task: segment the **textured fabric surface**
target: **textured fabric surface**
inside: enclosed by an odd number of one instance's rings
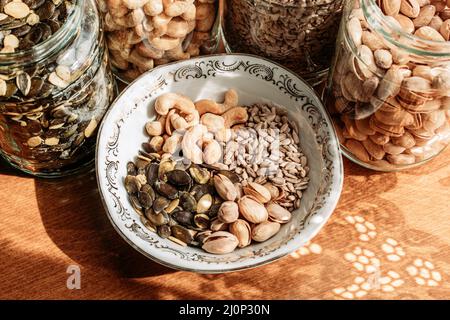
[[[203,275],[171,270],[146,259],[124,242],[112,227],[103,210],[96,185],[95,177],[92,173],[57,181],[37,180],[20,174],[0,162],[0,298],[5,299],[92,299],[205,299],[389,299],[396,298],[439,299],[450,298],[450,148],[441,155],[422,167],[399,173],[379,173],[367,170],[345,160],[345,178],[343,192],[337,209],[321,232],[309,244],[277,262],[256,269],[220,275]],[[67,269],[72,264],[81,268],[81,290],[70,290],[66,288]]]

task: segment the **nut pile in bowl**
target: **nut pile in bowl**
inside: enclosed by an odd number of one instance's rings
[[[141,217],[145,226],[163,238],[167,238],[181,245],[197,246],[212,254],[226,254],[255,242],[263,242],[277,234],[282,225],[292,219],[292,211],[300,206],[301,197],[309,182],[307,160],[300,149],[296,124],[288,119],[286,111],[279,107],[263,104],[257,104],[247,107],[238,106],[238,97],[235,90],[227,90],[223,104],[206,98],[195,103],[185,96],[174,93],[165,93],[157,98],[153,107],[158,115],[157,119],[146,124],[145,129],[150,137],[148,142],[143,144],[135,161],[127,164],[127,174],[124,181],[131,205]]]

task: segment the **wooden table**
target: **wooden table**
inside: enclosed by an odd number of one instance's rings
[[[432,299],[450,298],[450,148],[441,155],[422,167],[400,173],[378,173],[364,169],[346,160],[344,189],[337,209],[320,234],[307,246],[272,264],[252,270],[219,275],[203,275],[171,270],[146,259],[125,243],[110,225],[100,201],[95,179],[92,173],[57,181],[34,179],[20,174],[0,161],[0,298],[39,299],[67,298],[72,299],[201,299],[205,298],[228,299],[296,299],[409,298]],[[66,285],[67,269],[71,264],[81,268],[81,290],[69,290]]]

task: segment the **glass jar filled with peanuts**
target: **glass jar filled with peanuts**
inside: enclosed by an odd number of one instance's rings
[[[107,43],[114,72],[118,78],[127,83],[133,80],[143,73],[157,66],[180,60],[186,59],[215,51],[218,44],[218,29],[215,25],[218,6],[214,0],[99,0],[100,9],[104,16]]]
[[[357,163],[376,170],[391,171],[416,166],[432,158],[443,150],[450,140],[450,1],[440,0],[352,0],[347,3],[340,29],[334,61],[325,96],[328,109],[332,115],[344,154]]]
[[[328,73],[336,40],[337,32],[341,15],[343,0],[223,0],[222,28],[225,38],[227,52],[250,53],[269,58],[289,68],[300,75],[313,86],[323,83]]]
[[[114,96],[115,89],[113,76],[108,66],[108,60],[102,30],[102,25],[94,0],[7,0],[0,3],[0,154],[10,163],[21,170],[34,175],[46,177],[60,176],[75,172],[93,162],[94,158],[97,127]]]

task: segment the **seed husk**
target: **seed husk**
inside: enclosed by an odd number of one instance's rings
[[[141,186],[141,184],[136,177],[137,176],[127,175],[125,179],[125,187],[128,194],[132,194],[136,193],[140,190]]]
[[[152,207],[154,212],[157,213],[159,213],[166,209],[170,204],[170,200],[164,197],[156,197],[156,198],[153,203]]]
[[[209,227],[210,219],[208,215],[202,213],[194,216],[194,225],[199,228],[202,229],[206,229]]]
[[[30,10],[30,9],[25,3],[17,1],[18,2],[13,1],[15,2],[10,2],[5,5],[3,9],[6,14],[16,19],[20,19],[24,18],[29,14]]]
[[[20,72],[16,77],[16,84],[18,88],[22,93],[25,96],[27,96],[30,91],[31,87],[31,77],[25,72]]]
[[[179,223],[185,226],[189,227],[193,225],[193,217],[194,217],[192,213],[187,211],[178,211],[173,213],[172,212],[172,217]]]
[[[191,166],[189,169],[189,173],[196,183],[201,184],[205,184],[209,181],[210,177],[210,174],[208,170],[197,166]]]
[[[167,225],[162,225],[157,228],[157,232],[160,237],[164,239],[170,237],[171,235],[171,228]]]
[[[182,186],[189,185],[193,182],[191,176],[185,171],[176,169],[165,173],[167,177],[167,178],[170,183],[177,186]]]
[[[187,192],[181,192],[180,197],[180,205],[184,210],[192,212],[193,211],[197,208],[197,202],[193,195]]]
[[[172,200],[178,197],[178,190],[170,184],[157,180],[154,185],[158,193],[167,198]]]
[[[188,244],[192,243],[197,232],[193,230],[190,230],[182,226],[178,225],[171,227],[172,235],[176,238]]]
[[[205,194],[198,200],[196,210],[197,213],[203,213],[207,212],[210,208],[213,202],[213,197],[210,195],[212,194]]]

